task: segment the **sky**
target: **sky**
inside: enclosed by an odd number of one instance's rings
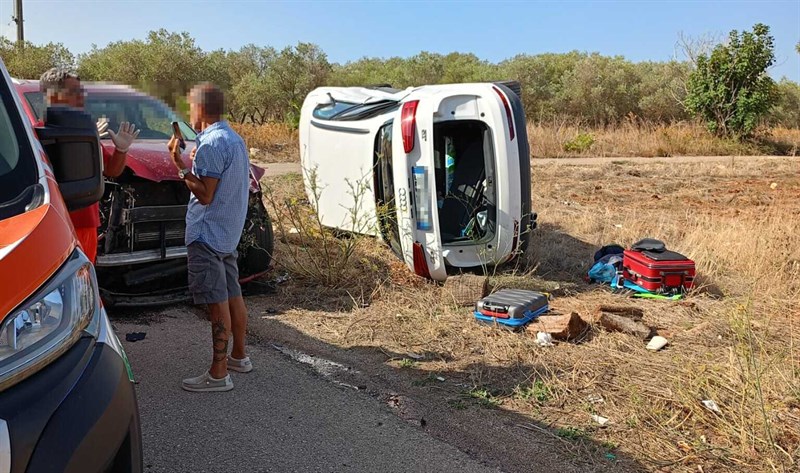
[[[148,31],[161,28],[189,32],[203,49],[236,49],[249,43],[280,48],[300,42],[317,43],[333,62],[344,62],[365,57],[411,56],[421,51],[447,53],[455,51],[475,54],[494,63],[519,54],[557,53],[575,50],[623,56],[632,61],[665,61],[676,57],[678,37],[725,37],[729,31],[749,29],[757,22],[768,24],[775,39],[776,64],[769,73],[777,80],[785,76],[800,83],[800,55],[794,49],[800,38],[800,0],[760,1],[452,1],[296,1],[292,2],[253,0],[23,0],[25,39],[34,43],[61,42],[74,53],[89,51],[94,43],[101,46],[113,41],[144,38]],[[14,0],[0,0],[0,35],[14,39],[17,27],[11,22]]]

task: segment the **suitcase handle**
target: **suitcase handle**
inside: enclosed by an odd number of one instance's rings
[[[507,313],[508,311],[508,306],[504,305],[496,305],[489,303],[484,305],[484,310],[485,310],[497,313]]]
[[[663,277],[670,276],[680,276],[681,278],[681,284],[680,282],[681,287],[685,287],[686,285],[686,281],[688,276],[686,272],[684,271],[665,271],[660,273]]]

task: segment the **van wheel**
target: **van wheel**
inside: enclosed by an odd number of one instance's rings
[[[250,201],[244,230],[238,248],[239,255],[238,262],[240,279],[264,272],[270,268],[274,247],[274,234],[271,219],[263,203],[260,192],[250,194]]]

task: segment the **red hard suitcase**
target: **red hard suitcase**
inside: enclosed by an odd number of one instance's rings
[[[653,293],[675,293],[687,291],[693,288],[696,271],[694,261],[677,252],[665,250],[661,251],[640,251],[628,249],[623,252],[623,278]]]

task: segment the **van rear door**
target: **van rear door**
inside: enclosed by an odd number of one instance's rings
[[[436,181],[433,151],[433,114],[428,101],[414,99],[412,95],[395,114],[392,145],[393,153],[396,208],[400,238],[404,261],[418,275],[440,281],[445,280],[447,276],[439,224],[436,191]]]

